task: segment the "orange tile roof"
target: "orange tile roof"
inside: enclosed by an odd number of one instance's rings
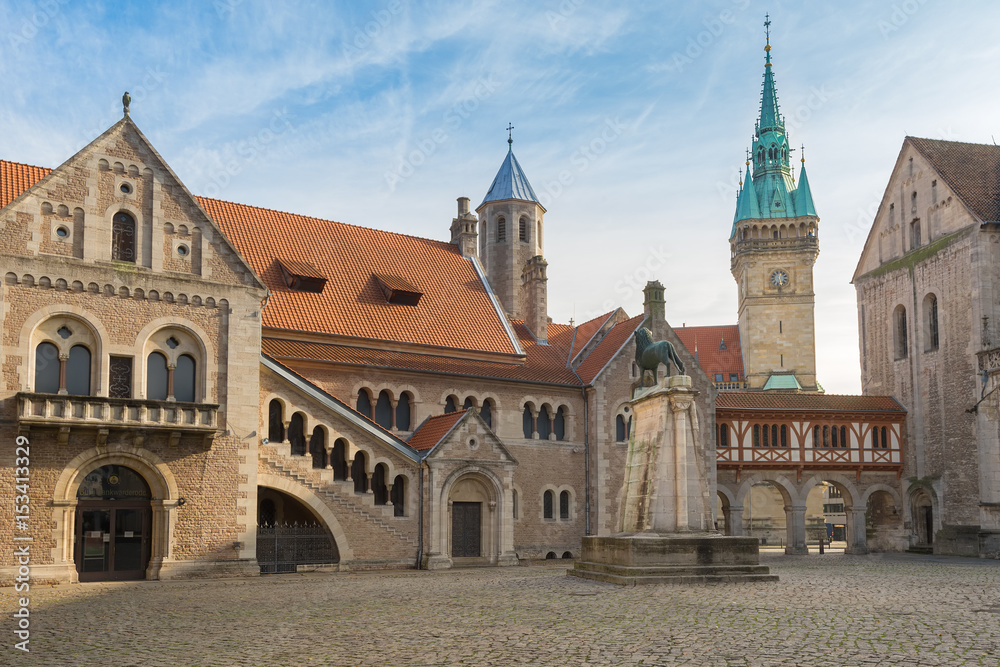
[[[19,163],[4,161],[0,160],[0,208],[5,206],[49,173],[50,169],[43,168]]]
[[[588,385],[592,383],[607,364],[629,339],[644,321],[646,315],[640,314],[626,321],[617,323],[604,337],[601,341],[577,369],[577,372],[584,383]]]
[[[456,412],[428,417],[409,438],[407,444],[416,451],[423,452],[431,450],[448,434],[461,419],[466,416],[467,411],[456,411]]]
[[[730,381],[729,373],[737,373],[741,382],[744,378],[744,373],[738,324],[715,326],[685,327],[674,328],[674,332],[692,355],[696,357],[702,369],[710,379],[714,379],[716,373],[723,373],[723,381]],[[725,350],[720,349],[723,340],[725,344]]]
[[[716,400],[716,409],[786,411],[812,411],[875,412],[905,414],[907,410],[891,396],[859,395],[841,395],[769,392],[720,392]]]
[[[612,311],[576,326],[576,334],[570,356],[570,362],[575,361],[576,358],[585,347],[603,327],[608,320],[616,311]]]
[[[289,273],[305,277],[325,280],[328,277],[323,275],[313,266],[306,262],[296,261],[277,257],[277,261],[286,268]]]
[[[906,137],[931,164],[956,194],[982,222],[1000,222],[1000,146],[911,137]]]

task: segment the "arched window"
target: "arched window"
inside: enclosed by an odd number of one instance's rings
[[[40,393],[56,394],[60,389],[60,364],[58,348],[54,344],[47,342],[43,342],[36,347],[35,364],[35,376],[34,391]]]
[[[374,421],[379,425],[386,429],[392,428],[392,407],[389,395],[386,390],[382,390],[379,394],[376,402],[374,414]]]
[[[312,467],[320,469],[326,467],[325,433],[320,426],[316,426],[309,441],[309,449],[312,459]]]
[[[370,395],[368,393],[366,389],[359,389],[356,405],[357,411],[368,418],[372,418],[372,407]]]
[[[334,472],[334,480],[339,481],[346,481],[348,476],[347,453],[347,444],[344,439],[340,438],[335,441],[333,449],[331,453],[331,459],[330,463]]]
[[[560,494],[559,504],[560,508],[560,519],[567,520],[570,518],[570,496],[569,492],[564,490]]]
[[[174,396],[177,401],[192,402],[196,401],[196,363],[194,358],[189,355],[185,354],[178,357],[176,367],[174,373]]]
[[[366,455],[359,450],[356,454],[351,466],[351,476],[354,482],[354,491],[359,494],[368,492],[368,481],[366,461]]]
[[[492,418],[492,401],[489,399],[485,399],[480,410],[480,416],[489,428],[493,429]]]
[[[719,425],[719,435],[718,442],[720,447],[729,447],[729,442],[728,425],[724,423]]]
[[[550,490],[545,490],[543,497],[543,519],[554,519],[554,492]]]
[[[274,443],[281,442],[285,440],[282,403],[276,399],[272,399],[269,404],[268,429],[268,441]]]
[[[409,431],[411,427],[412,397],[409,392],[403,392],[400,396],[396,408],[395,417],[396,429],[403,431]]]
[[[523,242],[528,242],[528,227],[526,218],[522,216],[519,220],[519,240]]]
[[[136,262],[136,255],[135,251],[136,225],[134,218],[128,213],[122,211],[114,214],[112,228],[112,259],[117,261]]]
[[[907,325],[906,318],[906,310],[902,305],[898,305],[894,312],[894,337],[895,359],[901,359],[906,358],[908,353]]]
[[[925,342],[925,351],[930,351],[937,350],[939,346],[938,305],[936,295],[930,293],[925,296],[923,305],[925,328],[924,336]]]
[[[547,406],[542,406],[537,419],[537,429],[540,439],[547,440],[551,432],[552,422]]]
[[[151,352],[147,358],[146,389],[146,398],[150,400],[166,400],[168,396],[168,377],[167,360],[166,356],[159,352]]]
[[[512,515],[515,520],[519,517],[519,510],[518,493],[516,489],[512,489]]]
[[[402,475],[397,475],[394,479],[390,497],[393,506],[394,516],[399,517],[405,516],[405,477]]]
[[[525,404],[522,421],[524,438],[528,439],[532,438],[533,430],[533,417],[531,408],[529,404]]]
[[[467,410],[473,407],[474,407],[474,403],[473,398],[470,396],[465,399],[465,400],[463,404],[463,410]]]
[[[296,412],[291,418],[288,431],[288,439],[291,445],[291,455],[305,456],[306,452],[306,442],[304,430],[304,419],[302,413]]]
[[[457,412],[457,407],[456,400],[454,396],[448,396],[446,400],[445,409],[445,414]]]
[[[371,485],[375,505],[386,505],[389,499],[388,489],[386,484],[387,470],[385,464],[381,463],[376,465],[372,478]]]
[[[74,345],[70,351],[66,366],[66,390],[69,395],[91,395],[91,354],[89,349],[82,345]]]
[[[616,423],[616,442],[623,442],[627,441],[625,418],[620,414],[616,416],[615,425]]]
[[[881,429],[881,449],[887,449],[888,447],[887,434],[887,430],[884,425]]]
[[[561,441],[565,439],[565,413],[563,407],[558,407],[553,423],[553,431],[557,441]]]
[[[506,222],[504,217],[499,217],[497,220],[497,242],[505,242],[506,232]]]

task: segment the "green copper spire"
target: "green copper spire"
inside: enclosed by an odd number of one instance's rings
[[[790,152],[784,119],[780,113],[774,77],[769,37],[770,21],[768,14],[764,23],[766,34],[765,61],[759,117],[755,125],[752,150],[752,187],[744,186],[738,199],[735,222],[746,219],[789,218],[805,215],[816,215],[804,168],[797,189],[792,174],[790,164]]]

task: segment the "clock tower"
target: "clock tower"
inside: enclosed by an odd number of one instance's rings
[[[818,237],[819,221],[809,187],[803,154],[797,184],[790,165],[790,151],[784,120],[780,114],[773,74],[768,19],[765,23],[768,33],[760,112],[755,129],[752,152],[748,153],[745,178],[741,182],[730,240],[732,273],[738,285],[738,316],[747,388],[761,390],[823,391],[816,382],[813,267],[819,252]]]

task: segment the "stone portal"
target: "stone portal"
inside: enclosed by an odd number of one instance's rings
[[[636,389],[631,403],[634,421],[621,497],[618,535],[584,537],[581,558],[569,575],[624,585],[655,583],[684,583],[742,581],[776,581],[778,576],[769,574],[769,568],[760,565],[758,544],[755,538],[725,536],[715,531],[712,508],[714,500],[709,481],[713,451],[700,443],[700,430],[690,376],[680,375],[665,378],[653,386]]]

